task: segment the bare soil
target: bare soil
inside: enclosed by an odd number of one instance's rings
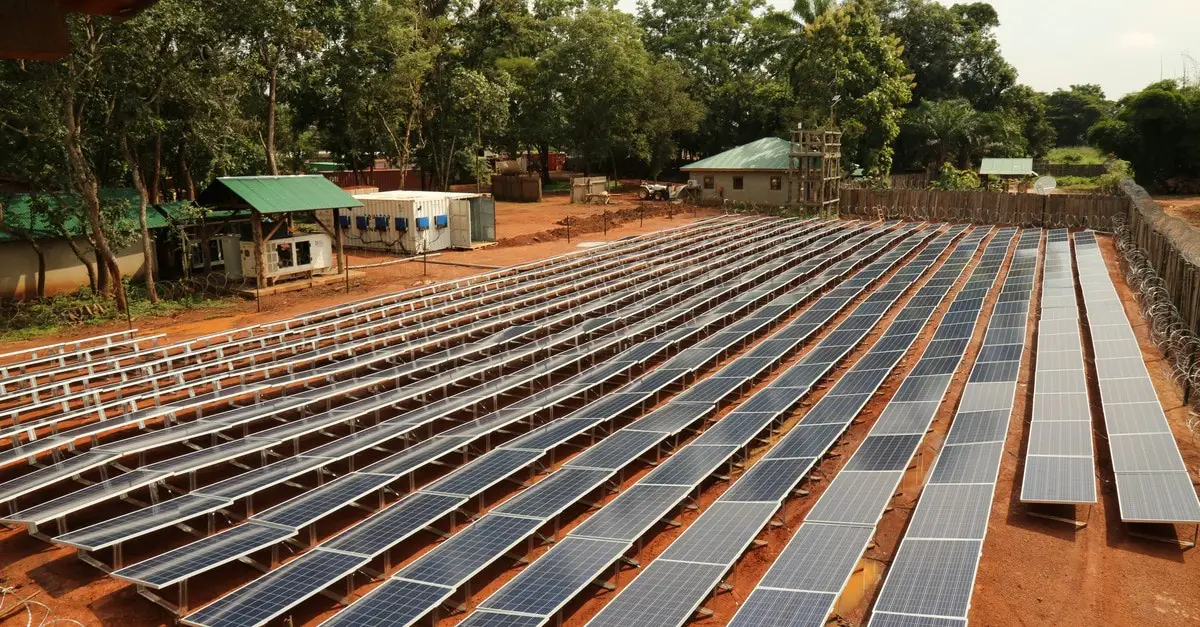
[[[1200,196],[1156,196],[1154,199],[1168,215],[1179,218],[1187,222],[1193,227],[1200,228]]]
[[[1102,421],[1095,424],[1102,499],[1091,511],[1078,511],[1090,524],[1079,532],[1067,525],[1029,516],[1017,500],[1029,409],[1028,397],[1032,355],[1028,351],[972,605],[972,625],[1200,625],[1200,559],[1195,550],[1129,536],[1130,529],[1119,523]],[[54,619],[72,619],[86,625],[150,626],[172,624],[170,615],[137,595],[133,588],[78,560],[73,552],[32,538],[21,528],[0,531],[0,588],[11,587],[0,608],[0,627],[26,625],[28,617],[14,602],[27,598],[48,605]],[[811,494],[789,500],[779,514],[785,526],[768,528],[760,537],[768,544],[746,554],[728,577],[732,589],[705,602],[713,617],[693,621],[702,626],[724,624],[782,549],[821,491],[863,438],[933,333],[927,329],[862,415],[803,486]],[[219,313],[192,312],[168,319],[140,322],[141,329],[168,333],[172,340],[294,315],[312,309],[398,290],[425,282],[466,276],[483,270],[430,264],[426,275],[420,263],[410,262],[368,269],[366,279],[348,294],[332,287],[266,298],[263,313],[255,313],[253,301]],[[877,595],[880,579],[895,551],[936,450],[945,435],[982,337],[981,324],[926,441],[927,447],[911,469],[838,608],[838,625],[861,625]],[[539,259],[576,249],[580,242],[605,240],[603,233],[590,233],[569,243],[553,234],[568,213],[583,221],[606,210],[598,206],[586,213],[564,203],[546,202],[540,214],[532,205],[498,204],[500,238],[545,237],[545,241],[444,254],[437,259],[487,265],[504,265]],[[1103,252],[1142,345],[1143,352],[1189,469],[1200,465],[1200,447],[1186,427],[1187,412],[1167,366],[1148,339],[1145,326],[1116,266],[1112,240],[1102,237]],[[687,510],[678,518],[684,527],[661,527],[647,537],[637,557],[645,564],[656,556],[699,515]],[[471,608],[520,571],[508,562],[484,574],[463,600]],[[595,589],[568,608],[563,625],[582,625],[613,596]],[[644,228],[635,220],[609,230],[607,240],[683,224],[693,215],[646,218]],[[203,590],[226,590],[251,576],[249,569],[239,566],[214,572],[214,581],[193,586],[194,595],[207,596]],[[332,614],[331,602],[323,600],[297,611],[297,624],[313,625]],[[703,490],[698,501],[701,511],[728,487],[716,481]],[[866,351],[899,308],[895,309],[846,362],[851,364]],[[404,556],[392,568],[428,549],[427,537],[400,551]],[[562,521],[560,535],[586,519],[589,511],[582,509]],[[830,386],[826,382],[784,426],[789,428]],[[90,327],[57,339],[88,336],[113,329]],[[649,466],[625,474],[624,487],[649,470]],[[961,280],[933,318],[936,323],[961,285]],[[442,616],[437,624],[447,626],[461,621],[462,615]],[[618,589],[634,576],[628,569],[617,578]],[[358,580],[356,597],[374,587]],[[354,262],[380,261],[374,256],[354,255]],[[45,611],[37,608],[32,623],[37,625]],[[1174,531],[1190,540],[1191,528]],[[747,466],[765,451],[752,451]],[[983,310],[990,313],[996,291]],[[636,203],[626,201],[623,208],[636,210]],[[0,352],[20,347],[15,344],[0,347]],[[1143,529],[1161,534],[1171,529]],[[1032,328],[1029,346],[1035,346]]]

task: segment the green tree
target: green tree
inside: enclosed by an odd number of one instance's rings
[[[644,0],[639,3],[638,20],[647,51],[655,58],[666,58],[678,63],[687,82],[686,90],[705,110],[705,116],[695,131],[681,136],[681,145],[696,153],[709,155],[743,143],[786,132],[788,109],[794,105],[784,60],[798,22],[795,16],[768,9],[762,0]],[[806,10],[820,13],[828,2],[816,2]]]
[[[790,64],[791,85],[799,120],[810,127],[828,123],[832,114],[843,130],[843,154],[846,162],[860,164],[870,176],[881,176],[890,173],[893,156],[893,143],[899,133],[903,107],[912,97],[907,70],[901,58],[901,44],[896,37],[883,33],[876,5],[870,0],[854,0],[822,15],[799,33]]]
[[[650,176],[656,180],[668,163],[677,156],[680,137],[695,130],[705,114],[703,106],[689,95],[686,88],[687,82],[678,64],[671,60],[664,59],[653,63],[650,67],[641,90],[640,134],[635,142],[635,154],[648,163]]]
[[[1065,146],[1085,145],[1088,140],[1088,130],[1110,114],[1114,104],[1107,100],[1101,86],[1093,84],[1073,85],[1068,89],[1059,89],[1047,96],[1045,101],[1048,120],[1055,130],[1058,145]]]
[[[578,151],[588,169],[604,159],[612,159],[616,152],[634,144],[639,123],[641,89],[649,74],[649,57],[641,41],[640,30],[629,15],[619,11],[600,7],[589,7],[574,15],[552,19],[558,41],[543,54],[545,64],[554,78],[553,90],[561,102],[565,123],[562,141]]]
[[[1128,95],[1117,103],[1114,116],[1101,121],[1089,131],[1090,143],[1131,163],[1140,182],[1170,189],[1186,181],[1193,182],[1200,178],[1200,87],[1183,87],[1176,81],[1168,80],[1152,84],[1140,92]]]

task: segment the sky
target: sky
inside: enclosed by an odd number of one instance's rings
[[[1020,81],[1040,91],[1051,91],[1074,84],[1099,83],[1109,98],[1116,99],[1162,78],[1179,78],[1183,71],[1183,53],[1188,53],[1200,61],[1200,0],[990,0],[1002,20],[997,35],[1005,58],[1017,68]],[[636,11],[636,0],[619,0],[619,6],[626,11]],[[781,9],[789,9],[792,0],[767,0]],[[936,0],[948,6],[957,0]],[[1200,72],[1200,67],[1191,67],[1191,76]]]

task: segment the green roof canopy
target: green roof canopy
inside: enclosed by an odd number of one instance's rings
[[[38,198],[53,208],[63,204],[80,204],[78,196],[72,193],[45,193],[40,195],[18,194],[10,198],[4,207],[0,241],[9,241],[23,238],[13,232],[26,233],[38,239],[59,237],[63,231],[72,236],[82,236],[85,232],[80,216],[81,211],[73,211],[65,217],[61,230],[51,223],[52,218],[42,211],[36,210],[34,204]],[[188,202],[172,202],[147,208],[147,224],[150,229],[162,228],[174,223],[189,223],[194,219],[187,210]],[[99,190],[100,202],[105,205],[123,203],[121,208],[122,219],[131,222],[135,225],[139,224],[139,196],[136,190],[129,188],[107,188]]]
[[[357,207],[362,204],[322,175],[298,175],[294,176],[265,176],[219,177],[198,197],[201,204],[221,208],[251,208],[263,214]]]
[[[776,137],[767,137],[706,158],[681,168],[686,171],[729,170],[763,170],[780,171],[789,169],[790,142]]]
[[[983,158],[979,173],[981,175],[1014,176],[1031,176],[1035,174],[1033,167],[1033,158]]]

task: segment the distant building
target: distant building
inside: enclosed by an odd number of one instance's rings
[[[980,176],[992,176],[1005,178],[1010,177],[1028,178],[1036,175],[1033,165],[1033,158],[983,158],[979,172]]]
[[[768,205],[785,205],[788,201],[788,184],[787,179],[791,146],[789,141],[775,137],[767,137],[700,160],[680,169],[700,185],[702,202],[711,203],[729,199],[735,201]]]

